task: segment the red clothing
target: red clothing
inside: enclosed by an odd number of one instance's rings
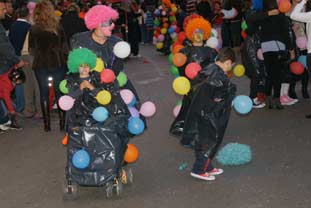
[[[215,15],[212,21],[213,25],[217,26],[221,26],[223,23],[223,14],[221,14],[221,10],[222,4],[220,0],[214,0],[212,3],[212,12],[213,10]],[[216,8],[216,4],[220,5],[219,6],[219,8]]]
[[[12,90],[13,92],[14,86],[10,80],[9,79],[8,75],[10,71],[9,69],[9,71],[1,75],[0,76],[0,99],[2,99],[4,100],[9,112],[11,113],[14,112],[14,108],[10,97]]]

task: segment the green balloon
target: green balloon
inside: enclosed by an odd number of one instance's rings
[[[171,66],[170,70],[171,74],[175,76],[179,76],[179,71],[177,67],[175,66]]]
[[[157,19],[154,20],[154,25],[157,26],[161,25],[160,24],[159,20]]]
[[[246,21],[243,21],[241,25],[242,30],[246,30],[248,27]]]
[[[69,91],[66,85],[67,85],[67,80],[65,79],[61,81],[59,85],[59,87],[60,91],[64,94],[68,94],[69,92]]]
[[[175,16],[170,16],[169,19],[170,22],[175,22],[176,20]]]
[[[120,72],[117,77],[118,82],[120,87],[123,87],[127,82],[127,76],[124,72]]]
[[[173,53],[170,53],[168,57],[169,63],[172,64],[173,64]]]

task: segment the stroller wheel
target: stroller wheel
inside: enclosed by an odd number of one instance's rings
[[[113,195],[113,186],[114,186],[112,181],[108,181],[110,182],[107,182],[105,187],[106,195],[107,198],[111,198]]]
[[[115,185],[114,183],[115,189],[115,191],[117,196],[121,196],[121,195],[123,191],[123,185],[120,179],[115,179]]]
[[[63,190],[63,199],[66,200],[74,200],[78,198],[78,184],[75,182],[69,179],[70,180],[65,180]]]

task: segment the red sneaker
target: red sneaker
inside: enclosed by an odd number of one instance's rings
[[[212,175],[213,176],[219,175],[223,173],[225,171],[222,169],[218,168],[214,168],[214,169],[208,172],[208,174]]]
[[[215,176],[212,175],[208,173],[198,174],[191,172],[191,176],[195,178],[197,178],[203,180],[207,180],[207,181],[211,180],[215,180]]]

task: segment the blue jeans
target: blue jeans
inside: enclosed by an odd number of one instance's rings
[[[192,172],[198,174],[203,174],[210,171],[214,168],[211,162],[211,161],[206,153],[206,151],[195,151],[195,163],[193,165]]]
[[[8,122],[9,119],[8,112],[4,103],[1,99],[0,102],[0,124],[4,124],[4,123]]]
[[[15,104],[15,111],[18,112],[22,112],[24,110],[25,106],[24,88],[24,84],[19,84],[15,86],[15,97],[16,95]]]

